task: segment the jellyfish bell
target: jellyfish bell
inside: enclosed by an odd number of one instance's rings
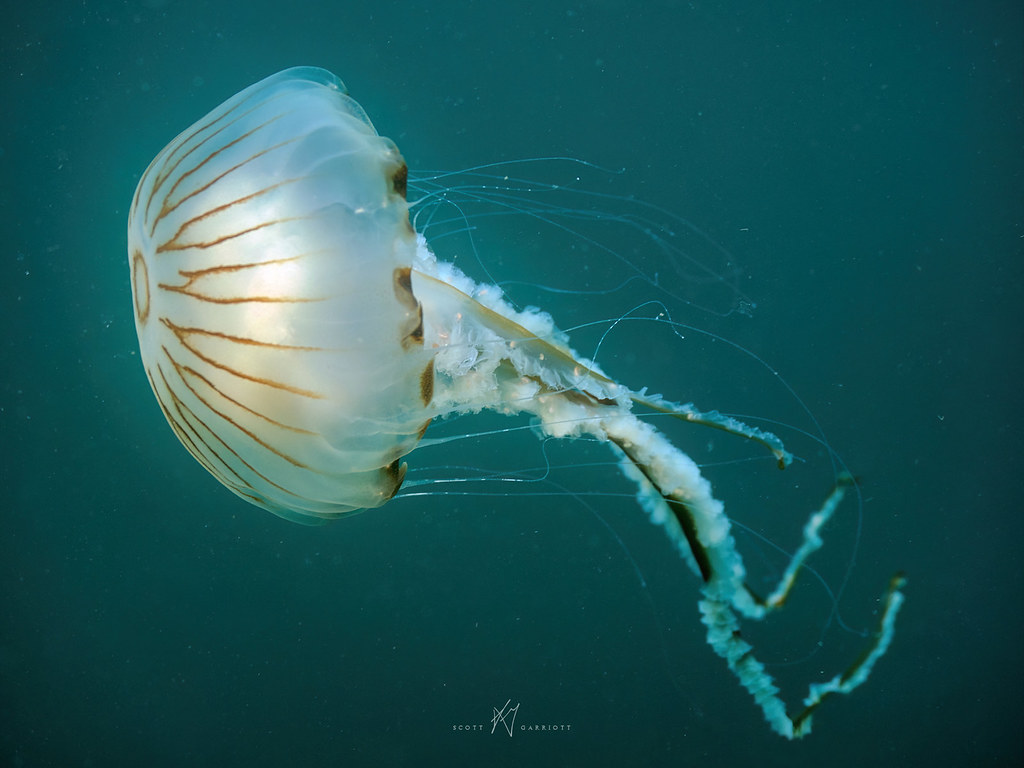
[[[129,215],[128,252],[137,331],[146,375],[169,424],[191,454],[229,489],[254,504],[295,522],[319,522],[387,503],[402,486],[408,458],[434,419],[485,412],[532,415],[535,429],[547,439],[588,438],[608,446],[643,509],[665,532],[702,583],[700,609],[709,644],[753,696],[771,727],[788,738],[805,735],[821,699],[859,687],[891,642],[895,617],[902,601],[902,577],[891,580],[878,630],[858,662],[828,682],[812,684],[802,710],[790,716],[771,678],[738,632],[740,618],[761,619],[783,605],[805,560],[821,545],[820,533],[852,481],[843,477],[805,525],[803,539],[775,588],[762,598],[748,586],[729,520],[697,464],[638,413],[709,426],[759,444],[783,467],[791,457],[775,435],[715,412],[706,412],[621,384],[593,360],[577,353],[549,314],[511,304],[498,287],[471,279],[461,269],[434,254],[427,239],[410,225],[406,166],[395,144],[379,134],[336,76],[316,68],[294,68],[274,75],[237,94],[177,137],[155,158],[140,180]]]
[[[191,453],[226,486],[251,502],[293,520],[309,521],[381,505],[401,483],[400,458],[411,450],[428,419],[431,356],[423,347],[419,301],[411,293],[410,270],[417,248],[404,203],[405,165],[393,143],[378,136],[366,116],[335,79],[319,71],[304,70],[273,77],[239,94],[177,138],[150,165],[138,186],[129,221],[129,248],[137,330],[148,377],[170,424]]]

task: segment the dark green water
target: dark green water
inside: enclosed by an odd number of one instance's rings
[[[0,38],[0,266],[0,515],[0,765],[76,765],[1019,765],[1022,755],[1020,439],[1022,203],[1022,13],[1017,3],[361,3],[56,2],[6,11]],[[674,317],[741,344],[783,374],[864,486],[859,548],[857,504],[846,504],[812,563],[835,591],[856,558],[838,607],[849,626],[871,628],[884,582],[898,568],[911,578],[894,645],[863,689],[820,710],[810,739],[792,745],[771,734],[753,704],[702,640],[695,579],[608,471],[584,466],[608,460],[600,445],[547,445],[562,485],[604,496],[532,495],[409,498],[321,529],[290,525],[243,503],[217,485],[178,445],[150,394],[136,350],[125,248],[127,211],[139,174],[168,140],[230,95],[270,73],[300,63],[334,70],[415,169],[456,168],[537,156],[575,156],[622,173],[586,175],[591,190],[646,199],[683,216],[727,249],[741,292],[758,305],[753,315],[703,312],[640,282],[610,294],[552,293],[536,285],[582,288],[620,283],[627,268],[609,253],[521,220],[510,230],[477,223],[481,264],[454,239],[437,244],[482,279],[484,266],[521,303],[542,303],[564,327],[623,316],[645,299],[665,300]],[[621,323],[606,340],[582,332],[576,347],[626,384],[811,431],[815,426],[767,367],[697,333],[661,336],[642,323]],[[829,488],[829,458],[791,429],[779,428],[805,461],[781,474],[747,445],[735,451],[746,462],[708,468],[734,519],[785,548],[795,547],[805,514]],[[804,578],[784,613],[748,633],[792,704],[855,657],[863,640],[829,621],[830,599],[814,578]],[[544,465],[540,445],[528,432],[411,455],[411,465],[465,464],[509,470]],[[611,248],[687,298],[728,311],[736,294],[679,276],[642,237],[611,241]],[[785,562],[759,538],[740,533],[739,544],[758,579],[779,574]],[[706,462],[732,450],[727,438],[685,428],[672,436]],[[491,733],[492,709],[519,702],[515,734]],[[721,271],[726,258],[694,241],[694,257]],[[539,164],[536,178],[564,183],[562,167]],[[469,431],[522,424],[486,416]],[[547,723],[572,730],[523,731]]]

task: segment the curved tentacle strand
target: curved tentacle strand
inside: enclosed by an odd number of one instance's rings
[[[414,278],[414,289],[423,302],[427,345],[435,348],[435,406],[443,413],[486,409],[527,412],[539,418],[541,431],[549,437],[592,436],[609,443],[619,455],[621,472],[636,484],[638,501],[654,523],[659,524],[702,582],[700,608],[709,644],[753,697],[773,730],[790,740],[810,733],[813,712],[830,694],[847,694],[863,683],[892,640],[896,615],[902,603],[904,578],[897,576],[890,583],[880,628],[859,660],[827,683],[812,685],[801,712],[791,717],[774,681],[740,633],[740,619],[761,620],[784,605],[806,560],[822,546],[820,531],[836,511],[853,479],[843,474],[820,508],[812,513],[804,526],[802,542],[769,596],[762,599],[747,586],[745,565],[738,551],[725,510],[695,462],[632,410],[634,404],[758,442],[772,451],[782,468],[792,459],[777,436],[722,415],[667,401],[662,397],[633,392],[611,380],[596,365],[573,352],[545,314],[513,310],[493,286],[478,286],[453,266],[437,262],[421,238]],[[536,360],[544,360],[543,370],[538,370]]]

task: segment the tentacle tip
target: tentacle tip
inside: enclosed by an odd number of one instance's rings
[[[773,449],[773,453],[777,460],[778,469],[782,470],[786,469],[793,461],[793,456],[789,451],[782,449]]]

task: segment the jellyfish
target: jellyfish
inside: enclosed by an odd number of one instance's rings
[[[699,608],[707,642],[753,697],[771,728],[790,740],[810,733],[813,713],[824,699],[860,687],[891,643],[905,579],[896,574],[884,594],[879,625],[859,659],[829,681],[811,684],[800,710],[790,713],[769,673],[740,634],[740,620],[759,620],[782,607],[808,557],[822,545],[820,534],[853,481],[846,474],[808,519],[798,548],[771,594],[762,597],[748,587],[728,516],[696,463],[639,414],[643,412],[715,428],[764,446],[783,468],[792,458],[776,435],[726,416],[625,386],[571,348],[568,338],[545,311],[513,307],[497,286],[476,282],[455,265],[438,258],[409,221],[408,169],[395,143],[380,135],[338,78],[323,69],[299,66],[270,76],[235,95],[179,135],[157,155],[138,182],[128,221],[128,254],[136,327],[146,376],[170,427],[195,459],[238,497],[293,522],[321,523],[388,503],[403,484],[409,457],[435,419],[484,411],[530,415],[545,439],[586,437],[607,444],[646,514],[663,530],[700,582]]]

